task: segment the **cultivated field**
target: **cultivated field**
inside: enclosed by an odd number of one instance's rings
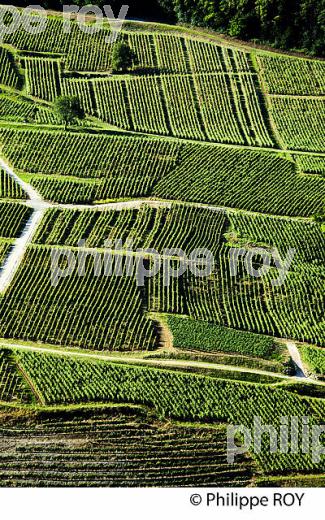
[[[114,44],[108,42],[109,27],[94,35],[84,34],[73,21],[71,34],[63,34],[61,17],[49,16],[46,32],[32,35],[21,29],[2,37],[0,49],[0,486],[197,486],[320,485],[324,478],[325,460],[314,461],[310,453],[270,453],[264,438],[261,453],[249,452],[236,458],[234,466],[227,464],[226,441],[227,424],[242,424],[250,429],[255,416],[279,429],[281,416],[309,417],[311,427],[325,422],[324,234],[325,162],[325,62],[258,50],[196,30],[138,22],[126,22],[119,37],[133,52],[133,63],[123,72],[113,71]],[[86,116],[66,128],[55,108],[58,96],[76,96]],[[234,277],[231,253],[243,251],[254,256],[254,269],[262,266],[261,247],[270,263],[266,275],[254,278],[248,271],[247,257],[239,255]],[[193,271],[192,251],[207,250],[213,255],[213,269],[204,277]],[[130,275],[130,264],[151,271],[158,255],[168,267],[168,285],[163,270],[139,284],[137,268]],[[56,268],[65,273],[71,257],[86,258],[82,275],[75,269],[53,282],[53,259],[60,258]],[[119,273],[95,270],[106,263],[108,247]],[[186,269],[178,276],[172,274],[189,258]],[[292,261],[284,263],[289,250],[294,250]],[[275,283],[284,274],[284,283]]]

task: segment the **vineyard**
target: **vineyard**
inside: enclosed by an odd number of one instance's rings
[[[32,211],[27,207],[21,204],[15,203],[8,203],[0,202],[0,237],[5,238],[14,238],[19,236],[25,224],[31,215]]]
[[[215,147],[188,145],[183,151],[182,157],[177,166],[170,174],[163,177],[153,190],[156,196],[163,198],[239,208],[252,211],[279,215],[306,216],[322,211],[323,205],[322,199],[325,195],[323,179],[316,177],[305,177],[296,173],[294,163],[283,157],[273,154],[267,155],[262,153]]]
[[[310,346],[304,346],[301,348],[302,356],[307,366],[309,366],[312,372],[317,375],[321,379],[325,379],[325,355],[322,349]]]
[[[303,96],[308,95],[320,96],[325,94],[325,66],[324,62],[299,59],[299,60],[286,57],[273,57],[264,55],[258,57],[258,62],[264,77],[270,94],[299,95]]]
[[[296,249],[296,258],[301,262],[321,266],[325,260],[325,238],[322,232],[319,224],[309,221],[294,219],[277,218],[269,216],[248,214],[243,212],[229,212],[232,230],[231,240],[242,245],[256,244],[262,247],[266,244],[277,248],[282,255],[290,248]]]
[[[0,245],[0,269],[3,264],[4,260],[6,259],[7,255],[11,248],[11,246],[10,242],[4,241],[1,238]]]
[[[49,101],[54,101],[60,94],[60,72],[59,62],[56,60],[51,60],[40,58],[25,58],[24,63],[26,70],[26,74],[27,94]]]
[[[32,401],[32,394],[25,381],[21,375],[17,370],[16,362],[10,350],[0,348],[0,401],[15,401],[19,400],[25,402]]]
[[[20,185],[11,177],[4,170],[0,169],[0,199],[8,198],[9,199],[24,199],[25,195]]]
[[[240,455],[231,467],[226,461],[226,425],[237,423],[252,428],[255,416],[278,429],[283,417],[310,417],[310,425],[323,424],[325,411],[324,303],[325,99],[325,64],[317,58],[280,54],[199,28],[127,21],[114,42],[108,22],[92,34],[82,31],[75,20],[64,33],[62,17],[50,14],[45,31],[31,34],[21,27],[6,33],[0,29],[0,486],[9,487],[138,487],[209,486],[296,485],[304,481],[321,483],[325,473],[324,457],[316,463],[310,453],[269,453],[266,436],[262,442],[262,453]],[[58,96],[76,97],[84,114],[56,103]],[[263,249],[270,267],[261,278],[249,274],[249,260],[256,271],[266,260],[256,249]],[[130,56],[119,66],[121,48]],[[214,257],[210,266],[205,263],[207,251]],[[238,252],[235,275],[233,252]],[[153,275],[158,259],[162,267]],[[12,23],[7,12],[3,23]]]
[[[9,87],[17,88],[20,82],[20,78],[16,68],[14,59],[10,52],[4,48],[0,47],[0,83]]]
[[[181,249],[187,255],[197,248],[206,248],[213,253],[216,264],[214,271],[209,278],[196,278],[187,271],[180,279],[174,281],[170,287],[163,287],[163,276],[157,276],[148,281],[145,306],[151,311],[187,314],[196,319],[209,321],[237,329],[252,331],[262,334],[278,335],[323,344],[321,317],[322,313],[322,283],[324,255],[321,245],[325,240],[318,224],[303,221],[246,214],[242,212],[214,212],[208,209],[175,205],[169,209],[164,207],[157,209],[143,205],[140,210],[100,211],[49,210],[35,238],[38,244],[77,247],[79,240],[83,239],[87,248],[103,248],[107,239],[113,247],[120,248],[114,241],[119,239],[124,247],[128,242],[134,251],[139,248],[153,248],[161,254],[167,247]],[[271,289],[271,284],[278,274],[273,268],[266,279],[250,279],[243,269],[243,261],[239,265],[239,279],[230,275],[229,247],[225,243],[226,239],[238,245],[249,247],[253,244],[262,247],[276,247],[283,258],[289,248],[295,249],[295,257],[286,283],[280,287]],[[306,293],[310,295],[307,308],[305,299]]]
[[[16,443],[17,449],[14,454],[5,448],[0,454],[0,480],[4,486],[47,486],[63,487],[68,486],[99,487],[178,486],[191,486],[196,485],[225,487],[237,484],[244,486],[248,485],[255,470],[255,464],[246,457],[239,457],[234,466],[228,467],[223,449],[226,432],[225,428],[181,426],[153,419],[138,408],[121,407],[120,409],[104,408],[94,412],[89,411],[67,412],[62,416],[54,412],[50,412],[25,419],[4,420],[0,421],[0,429],[3,442]],[[30,443],[25,448],[20,446],[27,435]],[[60,439],[60,443],[55,442],[53,436]]]
[[[50,110],[25,98],[14,96],[0,94],[0,119],[3,120],[15,122],[49,124],[57,124],[58,120],[54,113]]]
[[[253,211],[282,215],[309,216],[322,211],[325,192],[325,181],[317,176],[305,176],[299,174],[293,161],[274,153],[247,151],[204,144],[190,144],[169,140],[121,135],[113,135],[37,130],[19,130],[12,128],[0,128],[0,143],[3,155],[17,169],[32,174],[29,180],[46,199],[67,203],[80,203],[128,197],[141,197],[153,195],[161,198],[240,208]],[[45,154],[45,150],[56,148],[56,155]],[[88,179],[82,182],[79,178]]]
[[[157,209],[144,204],[137,210],[130,210],[126,209],[119,211],[68,210],[52,209],[47,212],[34,240],[37,244],[54,245],[77,246],[80,239],[85,240],[85,246],[91,248],[103,248],[106,240],[114,244],[114,240],[120,240],[122,244],[131,243],[134,249],[142,248],[155,250],[162,254],[165,248],[177,248],[182,250],[188,255],[195,249],[204,247],[210,250],[213,254],[217,253],[226,221],[226,215],[222,212],[213,212],[208,209],[190,206],[174,204],[171,208],[163,207]]]
[[[135,277],[128,277],[125,272],[121,275],[94,276],[94,268],[88,256],[84,256],[85,268],[82,276],[76,268],[71,278],[58,280],[58,286],[54,285],[51,279],[51,261],[53,257],[48,249],[29,248],[15,281],[0,302],[0,336],[7,337],[34,340],[98,350],[145,350],[154,348],[154,334],[152,324],[144,315],[140,291],[136,283]],[[103,274],[107,264],[103,264],[103,257],[99,256]],[[57,260],[59,269],[63,267],[64,257]]]
[[[323,152],[324,148],[325,132],[325,99],[319,99],[287,98],[273,97],[271,104],[271,110],[280,134],[289,149],[304,150],[311,150],[319,152]]]
[[[222,327],[197,321],[184,319],[171,316],[168,319],[168,324],[171,330],[173,337],[173,345],[179,348],[190,350],[202,350],[208,352],[224,351],[230,353],[236,353],[250,355],[267,359],[275,358],[280,354],[272,338],[268,337],[259,336],[255,334],[240,332]]]
[[[301,419],[308,414],[311,424],[321,423],[324,412],[324,405],[322,400],[297,395],[280,386],[271,386],[220,379],[197,375],[145,367],[137,367],[110,363],[103,361],[89,361],[63,356],[17,350],[15,356],[19,364],[30,377],[37,392],[47,404],[114,401],[150,405],[162,416],[196,421],[206,417],[223,421],[228,420],[233,424],[252,424],[253,416],[260,416],[263,424],[271,424],[278,428],[281,416],[295,416]],[[269,453],[264,439],[261,453],[255,456],[257,461],[266,473],[281,473],[281,471],[324,471],[324,462],[316,463],[312,461],[311,454]],[[244,400],[245,406],[240,405]]]
[[[322,287],[323,267],[300,265],[297,261],[292,264],[290,272],[285,283],[278,287],[272,287],[272,282],[279,274],[274,268],[263,278],[251,278],[245,270],[243,260],[239,261],[237,277],[231,276],[229,253],[229,247],[222,246],[217,265],[210,277],[200,278],[188,274],[185,284],[186,300],[190,316],[195,319],[213,322],[232,328],[251,331],[261,334],[267,334],[272,336],[287,337],[319,344],[324,346],[323,327],[323,292]]]
[[[324,176],[325,168],[325,158],[320,156],[314,156],[300,155],[295,157],[295,159],[299,168],[300,168],[302,172],[309,174],[318,174]]]

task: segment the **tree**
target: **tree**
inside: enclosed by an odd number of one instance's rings
[[[120,41],[115,44],[113,49],[112,56],[112,67],[114,71],[120,71],[124,72],[131,68],[133,64],[136,60],[136,56],[126,41]]]
[[[80,104],[79,100],[77,96],[61,96],[56,99],[54,104],[55,110],[60,118],[64,123],[66,129],[69,124],[74,124],[77,120],[81,120],[85,118],[85,114]]]

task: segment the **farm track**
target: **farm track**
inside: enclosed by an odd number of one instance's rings
[[[6,259],[0,271],[0,294],[3,294],[7,290],[15,275],[23,259],[28,246],[32,243],[33,238],[38,227],[43,218],[45,211],[51,206],[43,200],[39,193],[28,184],[21,180],[7,164],[0,158],[0,167],[6,171],[10,177],[12,177],[22,188],[29,198],[27,204],[34,210],[30,218],[26,224],[20,237],[17,238]]]
[[[161,367],[172,368],[190,368],[219,370],[237,373],[243,373],[256,374],[286,381],[295,382],[302,381],[299,376],[292,376],[260,370],[206,362],[183,360],[159,359],[151,359],[139,358],[128,356],[115,356],[103,354],[75,352],[54,348],[40,347],[10,343],[2,343],[0,339],[0,346],[7,347],[13,349],[22,350],[67,356],[77,358],[95,359],[104,361],[131,364],[152,366],[157,368]],[[325,383],[313,380],[305,379],[309,382],[319,386],[325,386]]]
[[[307,378],[303,364],[300,354],[300,353],[295,343],[291,342],[286,342],[287,347],[296,369],[296,376],[300,378]]]

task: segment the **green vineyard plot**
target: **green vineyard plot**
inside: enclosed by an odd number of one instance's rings
[[[145,317],[140,291],[136,283],[135,277],[121,276],[110,276],[94,278],[91,262],[88,257],[85,275],[81,277],[76,269],[73,276],[60,282],[56,288],[51,279],[51,251],[30,247],[14,282],[1,301],[0,335],[4,337],[34,340],[101,350],[145,350],[154,348],[155,341],[152,323]]]
[[[0,355],[0,486],[32,486],[186,486],[321,485],[325,472],[324,457],[317,463],[310,453],[270,453],[266,438],[258,455],[252,448],[229,466],[226,456],[227,424],[241,424],[252,429],[255,416],[278,429],[282,417],[309,418],[311,427],[325,422],[324,328],[325,72],[323,60],[279,54],[200,29],[127,21],[114,42],[107,21],[101,31],[88,35],[72,20],[70,33],[63,33],[63,18],[50,14],[45,32],[32,34],[20,29],[0,36]],[[70,119],[58,109],[58,96],[76,97],[81,109]],[[203,275],[194,269],[193,253],[200,256],[200,269],[208,250],[214,261]],[[139,281],[139,264],[148,275],[158,257],[163,254],[160,271]],[[269,269],[260,277],[252,277],[247,266],[250,255],[255,271],[269,260]],[[130,49],[130,63],[117,64],[120,47]],[[237,252],[236,273],[232,262]]]
[[[311,150],[319,152],[324,152],[325,130],[325,99],[284,98],[274,97],[271,102],[272,106],[272,113],[279,132],[283,140],[289,149],[304,150]]]
[[[272,386],[224,380],[197,375],[145,367],[134,367],[100,361],[90,361],[51,354],[46,354],[17,350],[15,354],[17,361],[30,377],[37,390],[42,396],[46,403],[59,404],[112,401],[145,404],[151,406],[163,416],[198,421],[207,417],[215,420],[230,421],[234,424],[251,425],[254,416],[260,416],[264,424],[279,425],[281,417],[294,415],[299,418],[308,415],[310,419],[310,425],[319,423],[322,419],[324,412],[323,400],[298,395],[282,386]],[[262,452],[254,456],[266,473],[281,473],[281,471],[324,471],[324,462],[314,463],[310,454],[268,453],[267,444],[263,442]]]
[[[250,333],[240,332],[211,324],[207,324],[203,322],[185,319],[172,316],[168,316],[168,324],[171,330],[173,337],[173,345],[182,349],[197,350],[202,350],[208,352],[222,351],[232,353],[236,352],[257,357],[268,358],[275,358],[280,355],[280,349],[277,349],[273,339],[269,337],[265,337]]]
[[[9,176],[7,172],[1,169],[0,170],[0,199],[25,199],[26,195],[23,191],[20,185],[10,176]]]
[[[325,66],[324,62],[301,59],[295,59],[288,57],[277,57],[262,55],[258,57],[258,62],[264,76],[270,94],[300,95],[302,96],[311,95],[309,96],[325,95]]]
[[[3,156],[19,170],[33,174],[29,180],[42,194],[44,198],[65,203],[83,203],[127,197],[143,197],[152,195],[165,199],[180,200],[220,206],[226,206],[279,215],[310,216],[322,211],[325,192],[325,181],[317,176],[306,176],[299,174],[293,161],[274,153],[260,152],[201,144],[186,144],[178,141],[121,135],[113,135],[82,133],[65,133],[60,131],[26,130],[11,128],[0,128],[0,140]],[[48,149],[56,149],[56,155],[43,153]],[[79,178],[85,178],[88,182],[81,182]],[[64,176],[72,178],[65,181]]]
[[[27,221],[31,215],[32,210],[26,206],[21,204],[15,203],[0,202],[0,237],[5,238],[15,238],[19,237],[24,226]]]

